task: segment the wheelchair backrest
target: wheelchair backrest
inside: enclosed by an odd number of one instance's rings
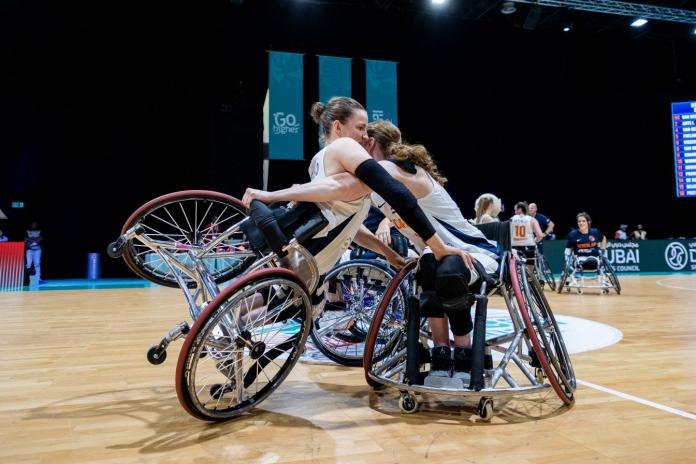
[[[501,222],[495,222],[475,225],[488,240],[496,241],[502,252],[511,251],[510,221],[505,221]]]

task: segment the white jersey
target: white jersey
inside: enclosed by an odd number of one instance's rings
[[[342,201],[320,202],[316,203],[329,224],[314,237],[320,238],[329,236],[331,231],[342,225],[339,233],[334,233],[335,237],[314,256],[319,269],[320,276],[326,274],[339,260],[344,251],[349,247],[368,213],[370,204],[369,197],[368,196],[350,201]],[[312,181],[318,180],[326,177],[324,166],[325,149],[321,149],[313,158],[310,165],[310,177]]]
[[[528,215],[514,215],[510,220],[510,224],[511,242],[512,246],[535,246],[536,244],[534,237],[532,222],[532,217]]]
[[[429,176],[433,186],[432,191],[424,197],[417,200],[419,205],[434,228],[436,232],[446,244],[463,250],[471,254],[475,259],[481,263],[488,273],[495,273],[497,269],[498,250],[497,243],[486,239],[482,232],[463,217],[457,205],[452,199],[446,190]],[[378,194],[372,193],[373,202],[401,233],[411,241],[421,254],[425,247],[423,239],[410,227],[399,216]],[[472,271],[472,282],[476,280],[478,276]]]

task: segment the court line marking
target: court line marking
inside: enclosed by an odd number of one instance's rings
[[[647,400],[628,394],[609,388],[578,379],[576,379],[577,384],[578,384],[604,392],[621,398],[639,403],[651,407],[689,419],[696,421],[696,414],[694,414],[667,406]]]
[[[671,285],[662,283],[670,279],[661,279],[656,281],[657,285],[659,285],[667,288],[682,289],[680,290],[696,291],[696,288],[687,287],[683,287],[675,285]]]

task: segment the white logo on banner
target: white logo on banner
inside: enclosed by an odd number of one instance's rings
[[[299,130],[300,124],[294,114],[290,113],[286,115],[282,112],[278,112],[273,114],[274,123],[273,126],[273,133],[277,135],[294,134],[298,134]]]
[[[608,242],[608,259],[616,271],[621,272],[640,272],[640,255],[639,244],[634,242]]]
[[[671,269],[676,271],[684,269],[687,263],[688,259],[688,253],[686,247],[680,243],[676,242],[672,242],[666,247],[665,252],[665,259],[667,264]]]

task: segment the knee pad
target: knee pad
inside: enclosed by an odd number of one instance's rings
[[[473,329],[473,323],[471,313],[468,309],[464,311],[460,311],[448,313],[449,322],[450,328],[452,332],[455,336],[463,336],[469,334]]]
[[[427,253],[420,258],[418,264],[418,268],[416,272],[416,278],[418,286],[425,292],[430,291],[435,291],[436,287],[436,271],[438,267],[438,263],[433,253]]]
[[[435,271],[435,289],[437,294],[440,298],[443,308],[447,313],[467,310],[473,305],[474,299],[473,295],[470,291],[468,283],[471,277],[470,273],[460,256],[445,256]]]

